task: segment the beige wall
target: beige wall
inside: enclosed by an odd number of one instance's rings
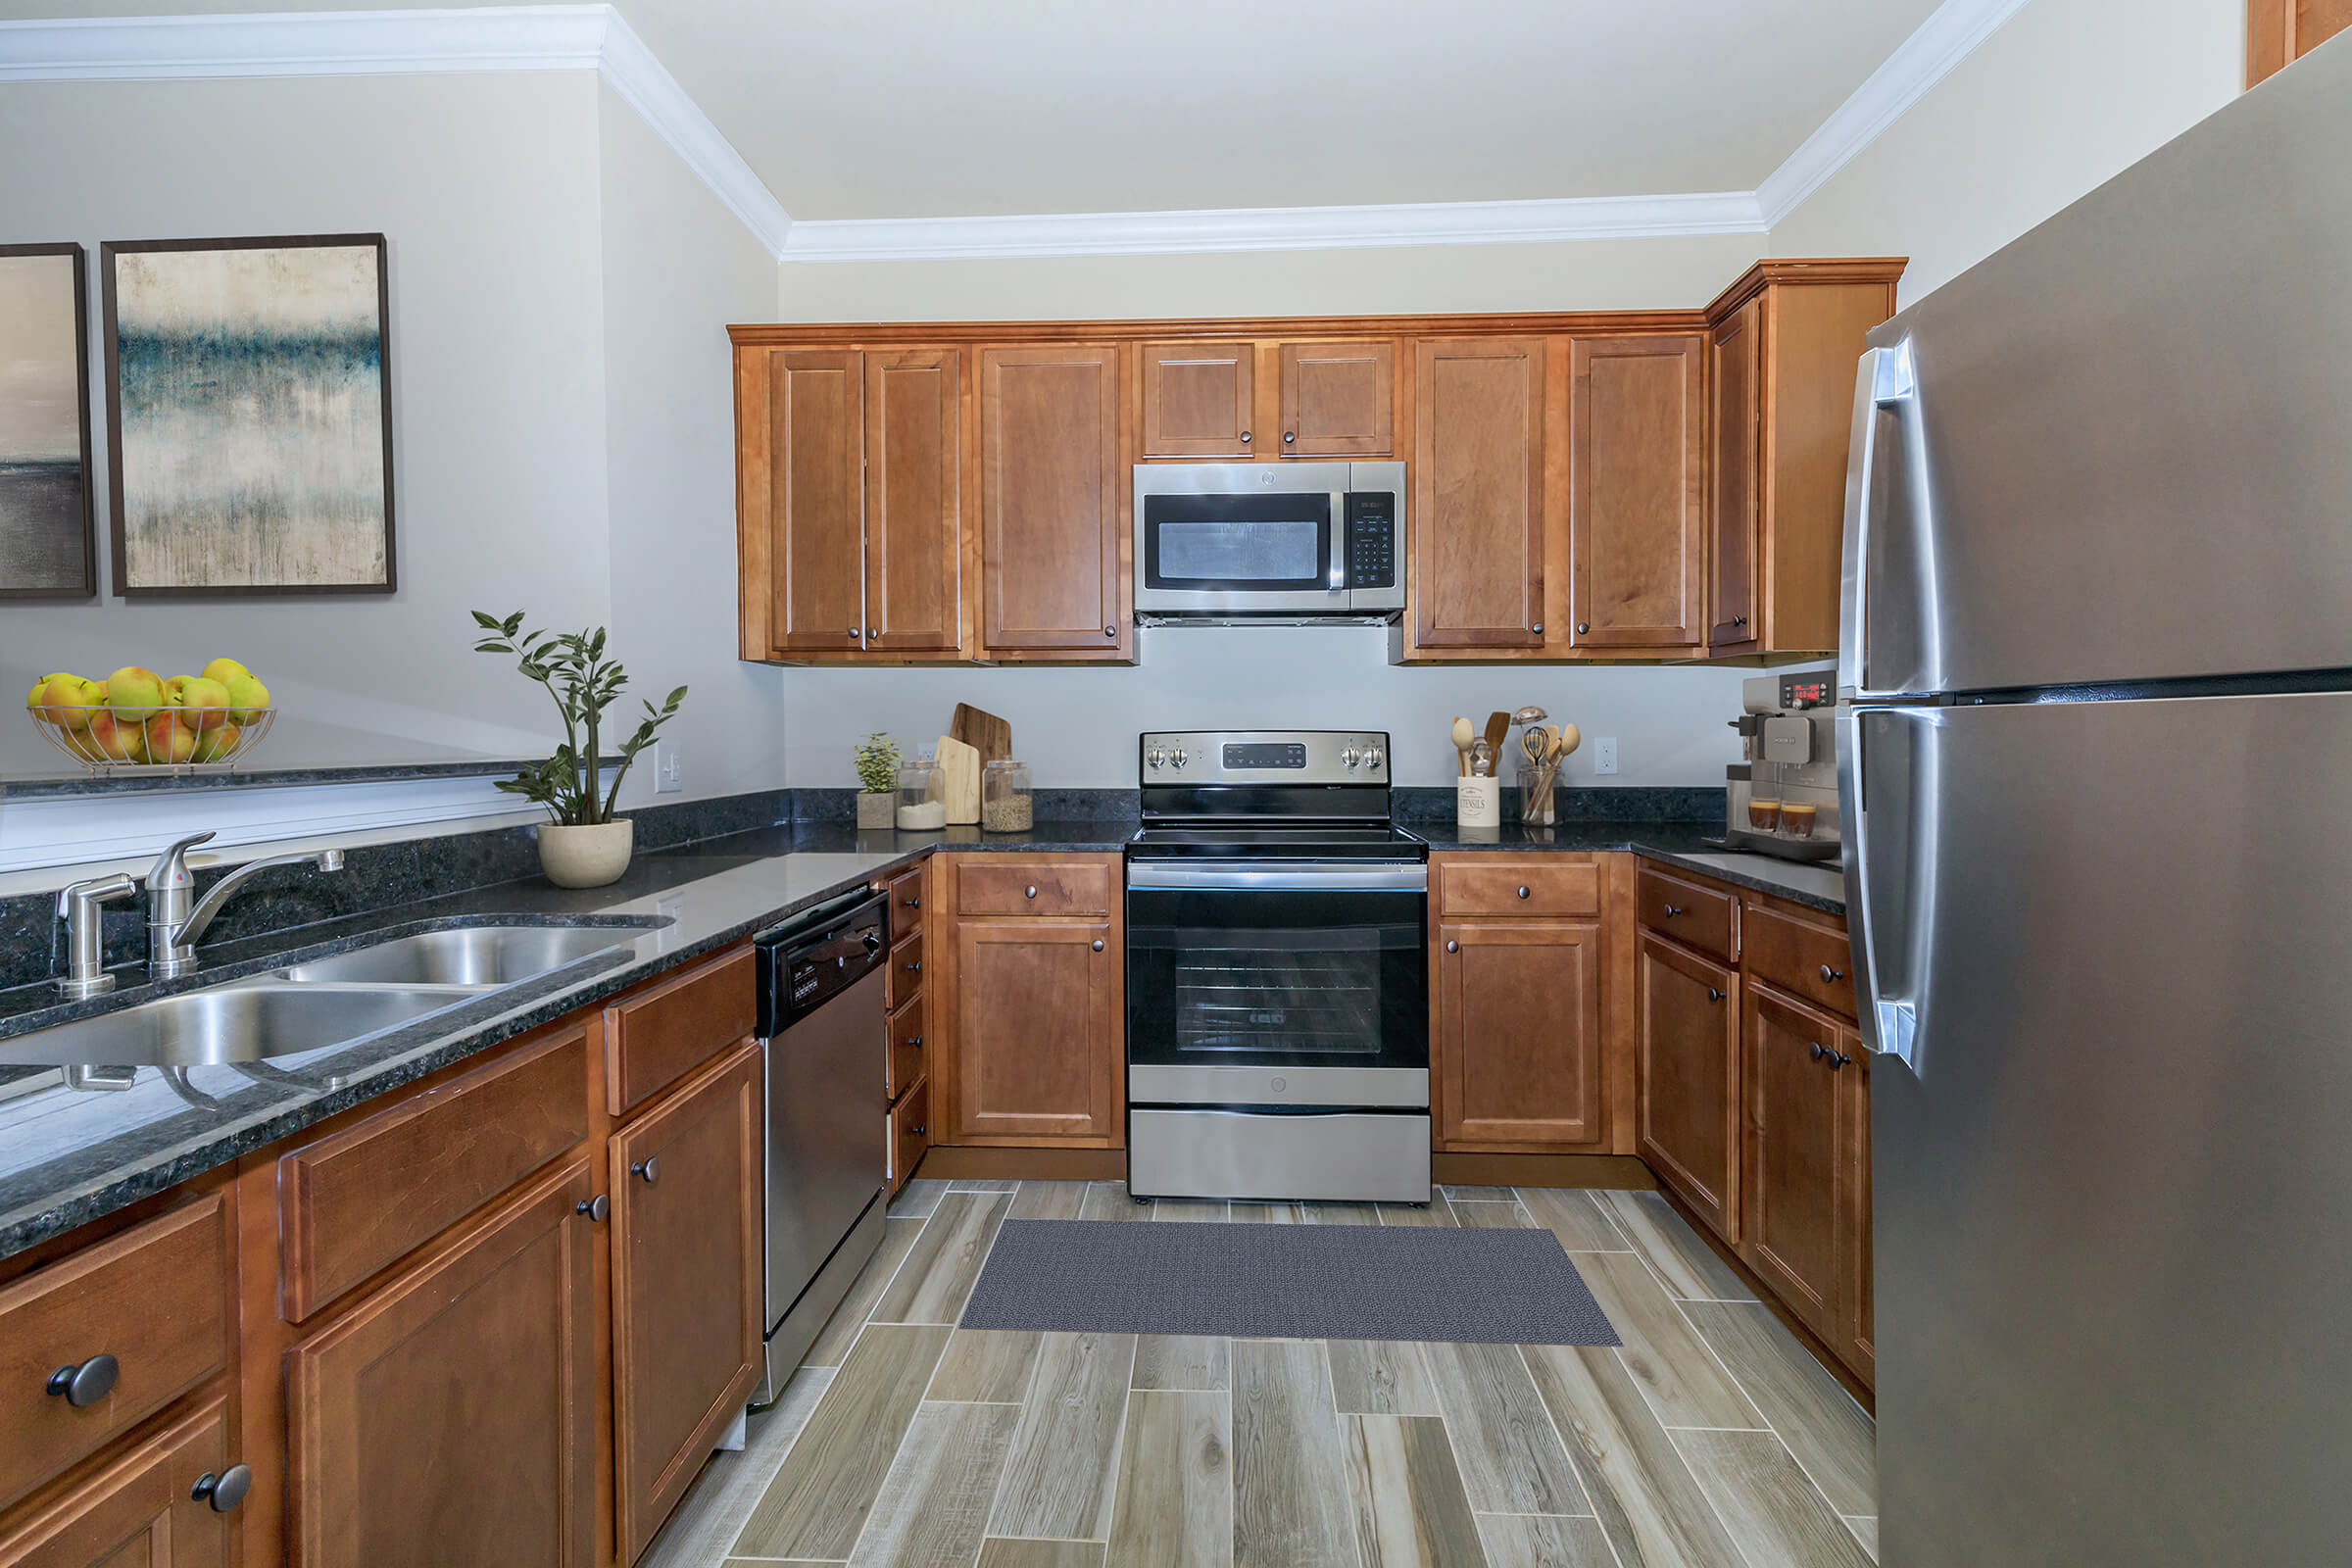
[[[1903,305],[1930,292],[2176,136],[2233,97],[2243,83],[2244,0],[2033,0],[1855,159],[1771,231],[1771,254],[1783,256],[1901,254],[1912,258],[1899,291]]]

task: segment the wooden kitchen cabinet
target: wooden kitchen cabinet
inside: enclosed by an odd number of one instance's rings
[[[863,356],[854,351],[803,350],[769,356],[767,420],[771,483],[767,513],[772,570],[770,648],[781,654],[852,652],[863,647]]]
[[[1838,1337],[1844,1264],[1839,1209],[1845,1183],[1840,1167],[1846,1132],[1841,1123],[1851,1103],[1841,1076],[1850,1057],[1836,1020],[1752,981],[1745,990],[1741,1096],[1744,1105],[1740,1253],[1790,1309],[1826,1340]]]
[[[867,652],[953,654],[961,647],[961,356],[952,348],[865,355],[864,646]]]
[[[363,1563],[432,1563],[438,1568],[513,1568],[515,1564],[585,1565],[594,1542],[596,1314],[592,1274],[598,1225],[588,1209],[599,1193],[594,1167],[583,1153],[471,1222],[286,1354],[289,1552],[295,1568]]]
[[[1530,920],[1443,923],[1435,931],[1433,1072],[1435,1133],[1439,1150],[1544,1152],[1596,1149],[1607,1140],[1607,1093],[1602,1071],[1601,978],[1602,926],[1595,920]]]
[[[1246,460],[1254,455],[1253,401],[1256,347],[1249,341],[1147,343],[1138,348],[1143,396],[1138,457]]]
[[[1893,313],[1900,259],[1761,262],[1708,307],[1713,386],[1708,434],[1712,467],[1705,520],[1711,561],[1703,631],[1709,657],[1792,657],[1836,652],[1844,496],[1856,364],[1870,330]]]
[[[1110,661],[1132,658],[1130,558],[1125,497],[1127,471],[1120,441],[1120,348],[1106,345],[984,348],[980,354],[981,504],[980,530],[981,605],[979,638],[983,658],[1039,656]]]
[[[931,860],[927,858],[892,876],[884,889],[889,902],[886,996],[890,1009],[887,1020],[886,1102],[890,1108],[889,1188],[894,1198],[909,1179],[929,1147],[928,1083],[930,1054],[926,1044],[925,905],[927,901]]]
[[[1544,646],[1545,547],[1544,478],[1545,342],[1539,337],[1422,340],[1415,345],[1414,432],[1408,591],[1414,647],[1423,648],[1530,649]]]
[[[1705,546],[1705,338],[1695,333],[1576,338],[1570,344],[1569,525],[1573,646],[1590,649],[1659,651],[1699,647],[1704,641],[1702,568]]]
[[[760,1045],[748,1040],[610,1139],[613,1403],[617,1533],[623,1561],[633,1561],[667,1516],[756,1387],[760,1372],[762,1281],[762,1081]]]
[[[1395,452],[1395,346],[1393,340],[1282,342],[1275,348],[1281,415],[1277,452],[1280,457],[1332,459],[1386,458]]]
[[[1068,887],[1117,876],[1117,855],[989,855],[937,857],[933,874],[939,919],[931,936],[937,973],[931,1007],[935,1144],[1116,1148],[1124,1145],[1123,1007],[1124,933],[1115,903],[1103,914],[969,913],[962,906],[960,884],[968,866],[982,909],[1005,907],[997,897],[1004,887]]]
[[[231,1510],[216,1510],[196,1489],[210,1477],[215,1486],[229,1467],[229,1424],[225,1405],[217,1398],[136,1444],[16,1528],[0,1534],[0,1568],[225,1568],[230,1561]]]
[[[1637,1151],[1653,1171],[1727,1242],[1738,1238],[1737,1187],[1740,1150],[1739,1082],[1740,1025],[1737,974],[1645,931],[1639,935],[1637,957]]]

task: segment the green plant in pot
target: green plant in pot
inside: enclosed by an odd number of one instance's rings
[[[605,715],[628,683],[621,663],[606,658],[607,630],[602,627],[567,634],[524,628],[522,611],[501,619],[475,610],[473,618],[486,635],[474,651],[514,657],[518,672],[545,687],[564,720],[564,741],[546,760],[524,767],[515,779],[500,781],[496,787],[546,807],[553,819],[537,832],[541,863],[551,882],[569,888],[601,887],[617,880],[627,868],[633,845],[633,821],[613,814],[621,782],[637,755],[652,743],[658,730],[677,712],[688,691],[684,685],[672,690],[659,709],[647,701],[638,728],[616,747],[618,764],[608,787],[600,788],[601,731]]]
[[[861,830],[890,828],[894,825],[900,750],[884,731],[868,734],[854,750],[854,761],[861,787],[857,799],[857,826]]]

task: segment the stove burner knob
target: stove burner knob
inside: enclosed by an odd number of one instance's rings
[[[1358,766],[1359,755],[1354,746],[1345,746],[1340,754],[1340,760],[1345,767],[1351,770]]]
[[[1170,755],[1170,764],[1174,767],[1180,769],[1186,765],[1188,759],[1188,754],[1181,747],[1172,751]]]
[[[1363,754],[1363,762],[1366,767],[1377,770],[1382,767],[1385,759],[1382,749],[1378,747],[1367,747]]]
[[[1152,769],[1156,770],[1161,767],[1166,759],[1166,752],[1164,748],[1152,747],[1148,755],[1148,763]]]

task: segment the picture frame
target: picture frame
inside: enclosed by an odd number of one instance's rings
[[[381,595],[397,592],[388,246],[381,232],[106,242],[101,248],[113,594],[125,599]],[[200,452],[203,462],[183,465],[180,456]]]
[[[24,515],[35,510],[50,513],[47,546],[0,537],[0,601],[74,601],[98,595],[96,495],[91,424],[86,251],[78,242],[0,244],[0,269],[17,275],[14,290],[0,282],[0,312],[20,303],[37,312],[44,284],[29,264],[43,258],[62,259],[71,270],[71,353],[78,466],[70,478],[61,471],[69,463],[59,452],[54,409],[37,425],[12,420],[9,410],[0,407],[0,534],[33,526]],[[64,366],[40,364],[44,356],[53,363],[64,346],[53,322],[25,320],[18,332],[0,320],[0,359],[22,368],[16,374],[53,384],[38,389],[42,402],[53,401]],[[33,567],[30,559],[69,541],[78,541],[79,570]],[[70,482],[78,483],[78,505],[61,504],[56,493]],[[0,380],[0,403],[11,398],[16,375]]]

